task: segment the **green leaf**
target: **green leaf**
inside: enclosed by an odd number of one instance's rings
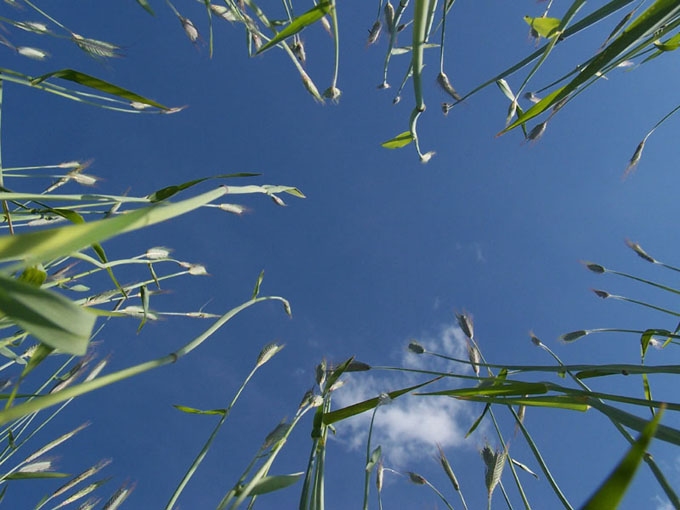
[[[370,399],[324,414],[322,420],[325,425],[328,425],[375,408],[382,400],[378,397]],[[400,396],[427,385],[441,379],[441,376],[417,385],[390,392],[386,393],[392,400]]]
[[[45,344],[66,353],[77,355],[84,355],[87,349],[90,336],[96,320],[96,316],[87,310],[75,304],[59,294],[38,288],[11,278],[0,276],[0,311],[4,313],[8,319]]]
[[[284,475],[264,476],[255,484],[247,495],[252,496],[260,495],[283,489],[296,483],[304,473],[302,472]]]
[[[38,288],[42,286],[42,285],[46,279],[47,275],[45,271],[36,267],[27,267],[21,274],[17,279],[23,282]]]
[[[31,80],[31,85],[36,85],[50,78],[59,78],[77,83],[86,87],[94,89],[134,102],[142,103],[151,106],[164,110],[169,110],[169,108],[154,101],[105,81],[95,77],[70,69],[64,69],[52,72]]]
[[[630,484],[639,465],[642,460],[658,426],[663,410],[663,408],[645,427],[638,439],[632,445],[623,459],[600,487],[586,503],[583,507],[583,510],[615,510],[623,497],[625,492]]]
[[[146,285],[141,285],[140,290],[140,295],[142,303],[143,316],[139,326],[138,325],[137,333],[139,333],[146,322],[149,310],[149,294]]]
[[[381,446],[377,446],[373,451],[370,456],[368,463],[366,464],[365,471],[370,472],[378,462],[381,456]]]
[[[183,412],[191,414],[210,415],[224,415],[226,411],[223,409],[207,410],[201,410],[189,407],[178,405],[172,405],[177,409]]]
[[[14,480],[37,479],[66,478],[71,475],[67,473],[53,472],[23,472],[19,471],[5,476],[2,478],[5,480]]]
[[[253,291],[252,298],[253,299],[257,298],[259,294],[260,287],[263,280],[264,275],[264,271],[263,269],[259,275],[259,276]]]
[[[393,138],[381,144],[382,147],[390,149],[400,148],[405,146],[409,144],[413,141],[413,137],[411,131],[406,131]]]
[[[594,58],[567,85],[556,90],[534,105],[519,118],[499,133],[499,136],[509,131],[535,117],[574,92],[579,87],[599,73],[616,58],[637,43],[637,50],[641,50],[654,41],[646,35],[656,30],[680,9],[676,0],[656,0],[650,7],[641,14],[606,48]]]
[[[332,8],[331,2],[326,0],[321,2],[308,11],[292,20],[290,24],[287,26],[273,38],[261,47],[255,54],[259,54],[267,50],[291,36],[299,32],[306,27],[314,23],[330,12]]]
[[[554,36],[560,24],[560,19],[545,17],[537,17],[533,18],[528,16],[524,16],[524,21],[540,35],[545,38],[549,38]]]
[[[465,438],[468,438],[478,427],[484,417],[490,408],[490,404],[488,403],[487,403],[479,417],[477,418],[468,431],[465,436]]]
[[[458,397],[459,396],[505,396],[539,394],[547,393],[548,389],[545,383],[533,383],[516,381],[498,382],[495,381],[493,386],[479,386],[467,388],[462,388],[426,393],[418,393],[418,395],[425,396],[434,396],[436,395]]]
[[[66,255],[118,234],[142,228],[187,213],[223,196],[228,191],[224,186],[180,202],[158,204],[103,220],[10,236],[0,236],[0,261],[21,260],[20,266],[32,265]]]
[[[146,10],[149,14],[154,15],[154,12],[151,7],[147,0],[136,0],[138,4]]]
[[[179,185],[174,185],[165,187],[147,196],[148,200],[153,203],[164,200],[174,195],[179,192],[189,188],[195,185],[209,180],[226,178],[247,177],[253,177],[258,176],[261,174],[253,173],[237,173],[233,174],[225,174],[201,178],[189,181]]]

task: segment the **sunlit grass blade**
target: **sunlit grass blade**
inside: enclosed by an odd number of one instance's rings
[[[149,14],[154,15],[154,12],[147,0],[136,0],[139,5],[146,10]]]
[[[330,12],[332,8],[331,1],[323,0],[317,5],[295,19],[274,37],[260,48],[255,54],[259,54],[267,50],[283,41],[287,38],[299,32],[308,26],[314,23]]]
[[[400,148],[405,146],[409,144],[413,141],[413,136],[410,131],[406,131],[387,141],[382,143],[381,146],[385,148],[391,149]]]
[[[84,86],[90,88],[109,94],[126,99],[133,102],[140,103],[158,108],[162,110],[169,110],[169,108],[145,97],[100,79],[72,69],[63,69],[57,71],[51,72],[31,80],[32,85],[37,85],[50,78],[58,78],[74,82]]]
[[[87,349],[90,336],[97,317],[89,311],[75,304],[61,295],[32,286],[11,278],[7,278],[0,275],[0,313],[42,342],[63,352],[78,355],[84,355]]]
[[[680,10],[680,6],[673,0],[656,0],[652,5],[635,19],[622,34],[615,39],[612,43],[599,54],[566,85],[550,94],[526,111],[522,118],[515,121],[498,134],[503,134],[535,117],[568,96],[584,83],[601,71],[613,60],[635,44],[639,44],[646,35],[656,30]],[[653,43],[651,39],[646,43],[639,47]]]
[[[661,417],[663,413],[663,408],[644,428],[640,436],[631,447],[624,458],[596,492],[583,506],[583,510],[594,510],[615,509],[617,508],[633,478],[638,467],[654,435],[659,423]]]
[[[322,420],[325,425],[329,425],[336,422],[375,408],[380,402],[380,397],[376,397],[324,414]],[[400,396],[432,383],[442,378],[440,376],[423,383],[399,390],[386,393],[390,399],[394,399]]]

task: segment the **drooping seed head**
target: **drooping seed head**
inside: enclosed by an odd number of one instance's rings
[[[326,16],[325,16],[320,19],[321,24],[330,37],[332,38],[334,37],[333,32],[331,28],[330,22],[328,20]]]
[[[530,338],[533,344],[539,347],[543,345],[541,341],[538,337],[536,337],[532,330],[529,332]]]
[[[324,91],[323,96],[330,99],[335,103],[338,103],[341,95],[341,91],[338,87],[331,86]]]
[[[479,365],[481,361],[481,355],[476,345],[471,340],[467,340],[467,345],[468,357],[474,372],[476,376],[479,376],[480,370]]]
[[[589,331],[585,330],[579,330],[564,334],[558,337],[558,341],[565,343],[572,342],[580,338],[589,334]]]
[[[375,22],[369,31],[369,35],[367,41],[366,46],[369,46],[373,44],[378,40],[381,30],[382,24],[380,20],[376,20]]]
[[[195,26],[191,20],[182,16],[178,16],[185,33],[192,43],[195,43],[199,37],[199,33]]]
[[[225,203],[221,203],[223,204],[219,204],[219,208],[224,211],[234,214],[239,215],[243,214],[246,210],[244,206],[237,204]]]
[[[649,262],[656,264],[658,261],[652,257],[637,243],[633,242],[628,239],[625,240],[626,245],[630,248],[640,257]]]
[[[428,163],[431,159],[436,153],[435,151],[430,151],[426,153],[421,155],[420,156],[420,162],[424,164]]]
[[[23,22],[15,22],[14,26],[23,30],[32,32],[42,34],[48,33],[49,31],[48,27],[44,23],[38,22],[30,22],[27,21]]]
[[[460,96],[451,84],[449,78],[444,72],[440,72],[437,77],[437,82],[443,90],[447,93],[452,97],[458,101],[462,101],[462,96]]]
[[[635,170],[641,158],[642,153],[646,143],[647,137],[645,137],[638,145],[625,170],[623,176],[624,179],[631,173]]]
[[[323,103],[323,99],[320,95],[316,86],[309,76],[304,71],[300,71],[301,78],[304,86],[311,95],[319,102]]]
[[[296,57],[301,62],[304,66],[306,62],[306,54],[304,46],[302,40],[299,39],[291,45],[291,49]]]
[[[316,384],[321,388],[326,379],[327,369],[327,364],[325,358],[316,367],[315,372],[315,376]]]
[[[36,60],[43,60],[49,56],[49,53],[43,50],[37,48],[22,46],[16,48],[17,53],[25,57],[30,58]]]
[[[208,273],[204,265],[198,264],[191,264],[188,270],[189,274],[192,275],[207,275]]]
[[[358,361],[354,360],[346,367],[345,372],[349,372],[366,371],[371,370],[371,366],[368,364]]]
[[[440,445],[437,446],[439,453],[439,460],[447,476],[451,482],[453,486],[455,491],[460,491],[460,486],[458,481],[447,458],[446,457]]]
[[[145,257],[151,260],[166,259],[170,254],[170,250],[166,248],[162,247],[153,247],[146,251]]]
[[[612,295],[611,294],[605,291],[596,289],[591,289],[597,296],[603,299],[607,299],[608,298]]]
[[[218,16],[230,22],[238,21],[238,19],[233,13],[230,8],[226,6],[213,4],[211,2],[210,7],[211,11]]]
[[[547,121],[544,121],[533,128],[529,133],[526,140],[532,141],[536,141],[540,139],[544,134],[547,127]]]
[[[601,265],[586,261],[580,261],[587,269],[597,274],[602,274],[606,272],[607,271],[605,267]]]
[[[382,456],[378,462],[376,474],[376,485],[378,493],[382,492],[384,474],[384,470],[383,461]]]

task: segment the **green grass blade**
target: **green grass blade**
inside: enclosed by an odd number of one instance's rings
[[[571,82],[547,96],[527,110],[521,118],[516,120],[498,134],[503,134],[526,122],[540,114],[575,91],[579,87],[604,69],[614,59],[629,48],[640,42],[643,37],[657,29],[680,10],[678,3],[674,0],[656,0],[655,3],[634,20],[612,43],[592,60]],[[650,39],[643,47],[654,42]]]
[[[218,175],[196,179],[177,185],[167,186],[145,197],[151,202],[158,202],[169,198],[179,192],[187,189],[193,186],[208,180],[228,178],[251,177],[256,177],[260,175],[256,173],[245,173],[226,174]]]
[[[359,403],[355,404],[324,414],[322,418],[322,421],[325,426],[375,408],[381,401],[380,397],[376,397]],[[393,391],[387,393],[391,400],[400,396],[439,380],[442,377],[438,377],[420,384],[399,390]]]
[[[324,0],[303,14],[297,17],[279,33],[259,49],[255,54],[260,54],[283,41],[287,38],[299,32],[308,26],[316,22],[329,13],[332,7],[331,2]]]
[[[624,458],[596,492],[586,503],[583,507],[583,510],[613,510],[617,508],[633,478],[636,471],[653,437],[660,420],[663,410],[661,410],[644,428],[641,435],[633,444]]]
[[[101,91],[130,101],[144,104],[158,108],[162,110],[169,110],[169,108],[152,100],[120,87],[100,79],[72,69],[64,69],[51,72],[31,80],[31,85],[36,85],[50,78],[59,78],[77,83],[86,87]]]
[[[463,388],[425,393],[417,393],[417,395],[424,396],[433,396],[437,395],[454,397],[463,396],[505,396],[537,394],[547,393],[549,387],[544,383],[533,383],[517,381],[508,381],[490,386],[479,386],[468,388]]]
[[[139,5],[146,10],[149,14],[154,15],[155,15],[153,10],[147,0],[136,0]]]
[[[45,344],[66,353],[77,355],[84,355],[87,349],[90,336],[96,320],[96,316],[87,310],[75,304],[66,298],[56,293],[38,288],[11,278],[0,276],[0,312],[4,313],[7,318]]]
[[[385,148],[391,149],[400,148],[405,146],[409,144],[413,141],[413,136],[410,131],[406,131],[387,141],[382,143],[381,146]]]

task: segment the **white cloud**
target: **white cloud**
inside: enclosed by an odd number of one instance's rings
[[[463,446],[464,435],[479,411],[470,404],[447,397],[423,397],[404,395],[387,404],[379,407],[375,419],[372,441],[372,447],[381,445],[383,453],[392,467],[405,467],[410,461],[434,455],[438,443],[444,448]],[[335,405],[342,407],[377,396],[382,393],[424,382],[428,376],[398,372],[354,374],[334,397]],[[467,359],[465,338],[461,330],[455,325],[444,325],[434,337],[425,337],[417,340],[428,350],[456,358]],[[344,442],[351,448],[365,448],[372,410],[338,424],[338,439]],[[438,371],[454,371],[458,373],[471,373],[470,367],[427,355],[418,355],[402,351],[401,362],[404,367]],[[447,388],[461,385],[456,378],[447,378],[444,383]],[[469,440],[464,444],[474,447],[477,441]],[[430,391],[427,386],[423,391]]]
[[[658,495],[657,494],[654,498],[654,502],[656,506],[654,510],[673,510],[673,505],[667,499],[663,498],[662,498]]]

